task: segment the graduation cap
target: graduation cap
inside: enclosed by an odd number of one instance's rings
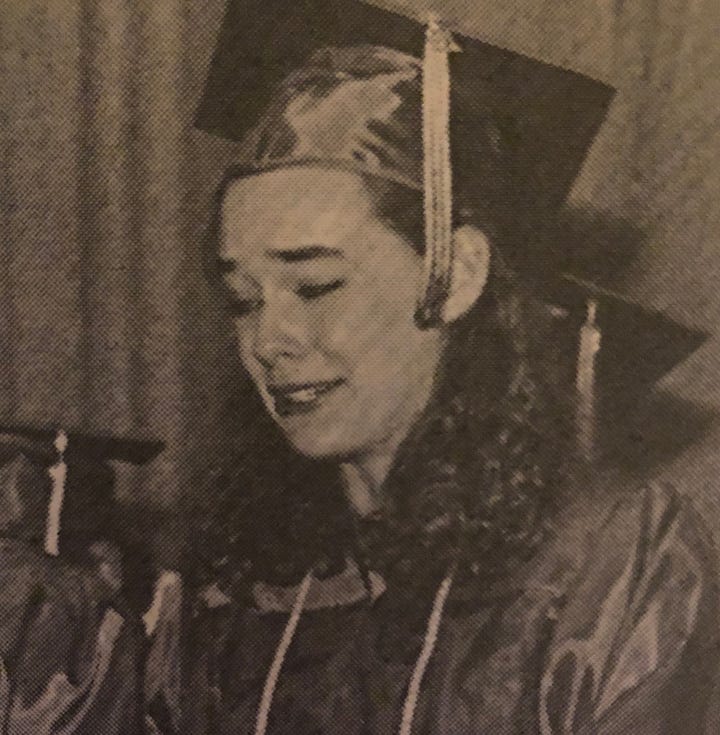
[[[32,541],[44,536],[45,551],[51,555],[59,554],[61,517],[68,522],[63,523],[64,535],[73,539],[74,544],[87,540],[100,528],[108,529],[113,502],[114,474],[108,463],[118,461],[139,466],[151,461],[163,450],[165,444],[161,441],[100,435],[77,431],[66,431],[3,421],[0,425],[0,467],[6,468],[2,493],[6,517],[0,521],[4,533],[22,524],[21,535]]]
[[[600,81],[452,32],[435,16],[423,22],[355,0],[306,0],[292,4],[284,0],[230,0],[196,118],[198,128],[242,143],[235,175],[309,163],[348,168],[406,184],[425,192],[427,289],[418,309],[418,322],[427,327],[439,322],[452,268],[452,223],[461,203],[492,209],[497,228],[513,228],[513,240],[523,239],[520,222],[529,233],[563,203],[613,98],[613,90]]]
[[[510,259],[514,267],[526,259],[532,272],[540,261],[562,267],[569,257],[547,258],[545,248],[562,234],[574,241],[563,245],[566,255],[574,245],[587,251],[590,234],[607,264],[602,218],[591,223],[592,232],[569,228],[561,216],[565,200],[611,103],[615,91],[601,82],[452,31],[438,17],[415,19],[355,0],[229,0],[196,118],[197,128],[240,143],[236,164],[228,178],[308,163],[346,168],[398,182],[425,193],[427,289],[418,311],[420,324],[428,326],[438,322],[451,273],[452,253],[451,231],[461,208],[492,210],[495,227],[517,246]],[[701,344],[706,336],[590,282],[561,277],[558,270],[543,274],[542,297],[558,317],[549,337],[566,360],[557,364],[564,380],[577,387],[579,442],[588,451],[613,432],[613,418]]]
[[[544,299],[552,316],[550,332],[542,338],[552,343],[556,354],[567,357],[556,362],[558,382],[576,385],[578,401],[577,414],[579,444],[582,450],[595,458],[621,459],[624,463],[637,465],[640,458],[630,450],[634,447],[647,455],[652,444],[664,433],[663,444],[666,454],[671,450],[663,423],[671,413],[678,419],[681,413],[686,423],[694,422],[692,406],[681,407],[676,400],[670,410],[667,405],[661,405],[654,388],[659,381],[707,341],[709,333],[679,323],[663,313],[642,306],[620,293],[566,273],[545,287]],[[642,447],[630,434],[638,432],[636,418],[641,414],[646,417]],[[691,432],[681,432],[674,437],[674,451],[678,450],[681,444],[691,440]],[[647,423],[651,407],[656,417],[653,422]]]

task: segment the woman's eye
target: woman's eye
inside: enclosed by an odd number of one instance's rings
[[[345,279],[339,279],[329,283],[319,284],[302,284],[297,289],[297,294],[302,298],[308,300],[316,299],[341,288],[345,283]]]
[[[262,302],[257,299],[247,299],[231,298],[228,302],[227,307],[233,316],[238,317],[246,316],[256,311],[262,307]]]

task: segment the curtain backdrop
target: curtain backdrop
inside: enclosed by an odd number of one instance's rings
[[[56,422],[121,433],[142,433],[166,439],[169,449],[148,471],[123,473],[121,492],[137,499],[171,505],[194,487],[222,410],[222,389],[236,368],[200,273],[199,251],[211,190],[230,154],[230,146],[191,129],[192,117],[223,10],[224,0],[5,0],[0,9],[0,416]],[[720,321],[720,247],[720,119],[720,3],[714,0],[444,0],[435,4],[442,13],[485,39],[606,79],[621,91],[573,196],[640,222],[650,237],[626,282],[628,293],[686,322],[713,330]],[[662,468],[663,476],[696,492],[700,503],[720,522],[713,483],[720,474],[719,431]],[[716,337],[666,379],[665,389],[720,410],[720,341]],[[405,0],[416,11],[431,6],[429,0]]]
[[[202,436],[202,388],[196,381],[196,367],[214,362],[203,358],[203,326],[213,320],[204,318],[198,247],[210,188],[197,169],[213,171],[212,152],[223,147],[190,131],[192,114],[222,10],[221,3],[121,0],[7,0],[0,10],[2,46],[0,108],[2,139],[0,174],[0,348],[0,415],[27,421],[49,421],[106,432],[159,437],[168,441],[168,450],[145,472],[122,471],[120,492],[163,504],[172,503],[191,480],[197,437]]]

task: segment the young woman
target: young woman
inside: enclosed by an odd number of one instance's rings
[[[182,633],[166,606],[145,618],[154,643],[147,657],[107,585],[66,570],[61,577],[31,572],[49,566],[4,547],[46,597],[14,596],[3,607],[0,644],[9,664],[0,670],[0,709],[7,732],[129,733],[142,718],[147,732],[192,735],[257,733],[330,734],[648,735],[702,733],[715,669],[715,574],[705,537],[684,501],[665,489],[626,487],[598,480],[574,461],[568,414],[573,401],[552,378],[554,358],[542,314],[507,264],[513,249],[566,193],[596,128],[576,112],[599,97],[585,79],[486,47],[460,49],[472,61],[463,78],[489,84],[484,95],[458,84],[455,131],[452,221],[447,223],[448,170],[443,155],[447,126],[434,126],[427,107],[443,115],[443,52],[431,37],[426,59],[383,43],[322,45],[276,86],[250,131],[219,191],[208,263],[226,302],[249,390],[241,418],[242,448],[213,479],[193,530]],[[281,0],[255,9],[272,23],[308,10]],[[170,611],[179,609],[176,578],[165,578]],[[369,25],[384,32],[395,22],[374,14]],[[11,653],[34,650],[37,667]],[[266,45],[275,51],[291,47],[295,37]],[[241,14],[247,37],[255,37],[249,14]],[[349,7],[342,25],[357,28]],[[307,35],[323,35],[310,19]]]
[[[472,108],[472,140],[454,140],[453,162],[472,159],[474,178],[455,177],[451,274],[428,299],[428,208],[439,187],[428,186],[427,120],[420,103],[428,104],[428,62],[391,47],[363,44],[319,48],[276,87],[264,113],[243,139],[240,155],[219,190],[210,262],[233,321],[239,354],[253,391],[244,414],[245,451],[217,481],[194,555],[205,567],[196,580],[187,630],[184,733],[261,733],[660,733],[701,732],[711,683],[715,589],[703,537],[685,503],[668,491],[599,484],[574,461],[566,411],[572,401],[554,385],[541,312],[514,277],[504,254],[527,233],[527,224],[543,196],[533,172],[516,170],[519,140],[479,97]],[[524,187],[535,187],[536,201],[517,197]],[[568,149],[577,130],[567,129]]]

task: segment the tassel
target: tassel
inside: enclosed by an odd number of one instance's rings
[[[163,570],[155,584],[152,604],[142,618],[146,634],[150,642],[145,667],[145,702],[152,703],[157,700],[165,704],[172,714],[171,718],[175,721],[182,708],[180,692],[181,671],[179,645],[182,610],[182,579],[177,572]],[[172,732],[180,732],[178,722],[174,721]]]
[[[45,551],[49,556],[59,556],[59,543],[61,524],[61,517],[66,487],[67,466],[64,458],[68,443],[67,433],[60,429],[57,433],[54,445],[58,455],[58,461],[47,470],[52,482],[51,495],[48,508],[45,541]]]
[[[424,202],[425,214],[425,263],[426,289],[416,314],[416,321],[423,329],[442,324],[442,311],[451,284],[453,261],[452,202],[452,172],[450,132],[451,82],[450,75],[449,54],[460,50],[449,32],[442,27],[436,15],[431,15],[428,22],[423,67],[423,101]]]
[[[577,410],[577,431],[579,452],[588,460],[592,459],[595,448],[595,409],[596,359],[601,346],[601,331],[597,323],[597,301],[589,300],[587,304],[587,314],[585,323],[580,330],[576,382],[578,403]]]

